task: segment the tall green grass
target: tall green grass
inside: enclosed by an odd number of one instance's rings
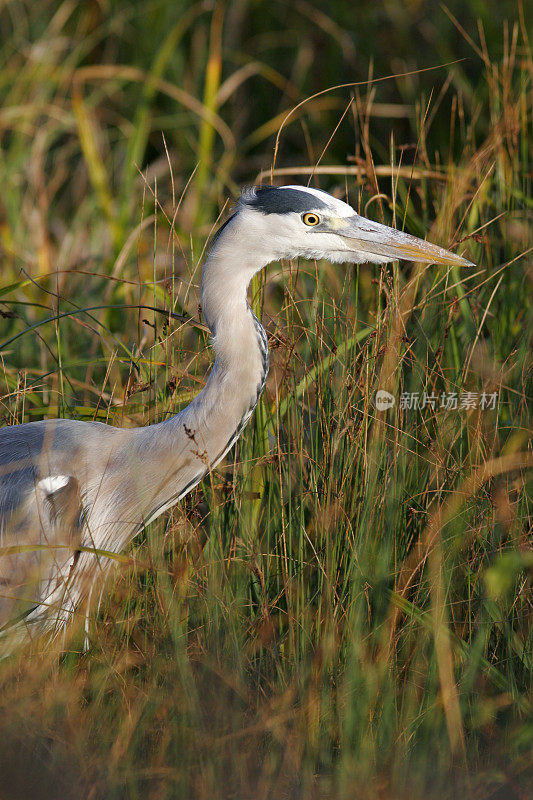
[[[402,4],[360,5],[357,33],[343,6],[325,15],[310,5],[182,4],[12,3],[3,8],[0,237],[1,414],[4,425],[63,415],[127,426],[156,422],[182,407],[202,387],[212,360],[198,310],[200,270],[206,239],[238,185],[270,172],[275,137],[289,111],[308,98],[281,130],[274,181],[316,184],[347,198],[360,212],[450,247],[456,242],[478,266],[468,272],[400,264],[380,269],[303,263],[274,265],[252,287],[251,298],[269,333],[273,368],[252,422],[226,461],[178,506],[137,538],[91,605],[86,634],[83,608],[61,642],[29,641],[0,662],[0,797],[177,798],[525,798],[533,788],[531,529],[531,236],[531,58],[521,5],[476,22],[473,9],[449,6],[432,19]],[[401,394],[497,393],[495,409],[400,409]],[[312,96],[329,85],[415,71],[459,56],[470,59],[451,67]],[[398,398],[393,410],[378,412],[372,399],[381,387]],[[183,312],[183,324],[147,307]]]

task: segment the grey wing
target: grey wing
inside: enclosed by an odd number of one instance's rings
[[[33,423],[0,430],[0,628],[15,621],[48,599],[56,603],[61,585],[65,586],[72,561],[80,542],[83,523],[83,510],[76,476],[58,473],[49,462],[48,469],[43,469],[43,446],[47,426]],[[53,462],[45,452],[46,461]]]

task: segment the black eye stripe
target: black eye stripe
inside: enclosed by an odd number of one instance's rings
[[[266,186],[260,188],[256,187],[244,191],[240,199],[241,204],[248,206],[264,214],[283,214],[293,212],[304,213],[311,208],[327,210],[328,204],[320,198],[307,192],[287,187],[283,188],[279,187]]]

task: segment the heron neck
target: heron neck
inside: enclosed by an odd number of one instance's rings
[[[247,290],[250,279],[257,270],[251,260],[235,262],[234,247],[229,252],[221,244],[214,247],[203,269],[201,297],[203,315],[213,335],[215,362],[205,386],[188,407],[168,423],[195,432],[195,441],[199,442],[210,466],[214,466],[239,435],[250,416],[264,387],[269,365],[267,335],[247,303]]]
[[[178,414],[155,426],[137,429],[139,455],[144,463],[143,484],[139,500],[144,520],[153,519],[196,484],[206,472],[217,464],[236,441],[250,417],[264,387],[269,365],[268,345],[265,331],[247,304],[247,286],[258,267],[229,251],[216,244],[204,266],[202,281],[202,306],[204,317],[213,335],[215,362],[205,386],[189,405]]]
[[[252,277],[265,264],[255,254],[248,242],[248,247],[238,246],[237,237],[228,232],[216,242],[203,268],[201,292],[202,311],[204,318],[212,333],[216,358],[215,367],[219,370],[242,373],[244,369],[248,369],[250,376],[259,375],[264,369],[265,334],[257,319],[251,310],[247,301],[247,290]]]
[[[248,311],[247,290],[252,276],[265,265],[264,261],[257,257],[249,242],[247,248],[242,246],[235,247],[235,237],[227,233],[223,233],[212,249],[204,265],[202,275],[201,294],[202,312],[205,320],[215,338],[219,336],[221,328],[230,326]]]

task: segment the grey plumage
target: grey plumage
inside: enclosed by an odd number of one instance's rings
[[[218,231],[203,270],[201,298],[204,317],[213,335],[215,362],[205,387],[185,410],[163,422],[143,428],[119,429],[104,424],[64,420],[45,421],[4,428],[0,431],[0,549],[0,627],[22,618],[48,626],[64,622],[89,591],[96,575],[110,560],[89,550],[119,552],[148,523],[190,491],[224,456],[246,426],[264,388],[269,364],[267,334],[247,304],[247,288],[253,275],[271,261],[286,258],[326,258],[335,262],[388,261],[399,258],[464,266],[471,262],[433,245],[360,217],[351,207],[323,192],[302,186],[245,190],[228,222]]]

